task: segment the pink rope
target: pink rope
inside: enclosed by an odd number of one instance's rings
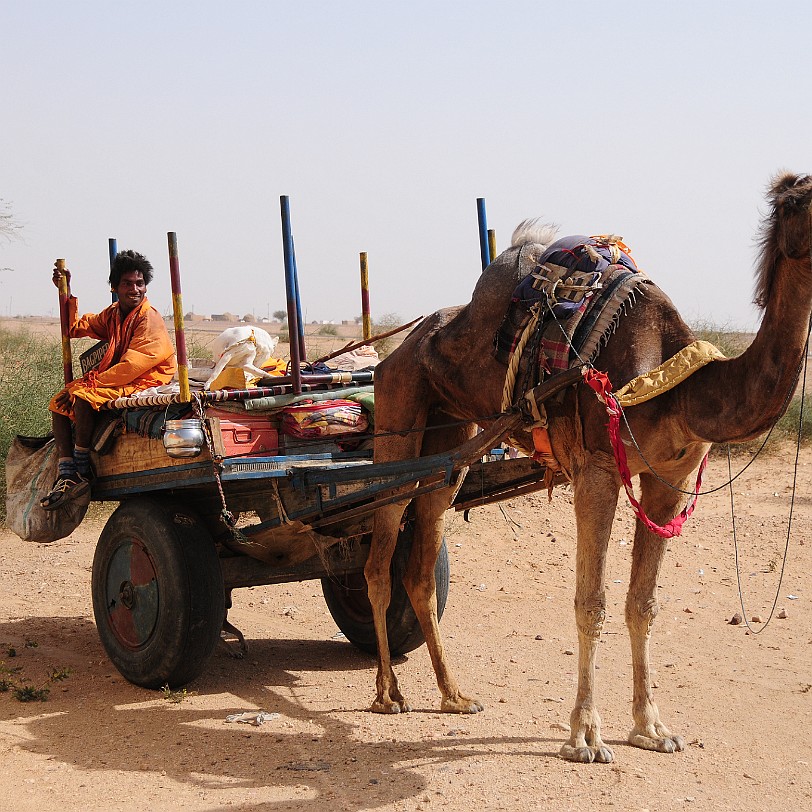
[[[620,434],[620,426],[621,408],[613,394],[611,382],[605,374],[591,368],[584,375],[584,381],[596,394],[606,407],[609,418],[608,431],[619,473],[628,498],[636,517],[651,531],[662,538],[672,538],[680,535],[683,525],[693,512],[701,486],[702,476],[708,461],[708,455],[705,456],[700,464],[693,496],[683,510],[673,519],[662,527],[647,517],[633,491],[626,453]]]

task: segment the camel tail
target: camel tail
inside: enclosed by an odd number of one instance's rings
[[[517,247],[527,243],[540,244],[546,248],[552,243],[558,234],[559,228],[557,224],[541,222],[541,218],[531,218],[523,221],[517,226],[512,235],[511,244],[512,247]]]

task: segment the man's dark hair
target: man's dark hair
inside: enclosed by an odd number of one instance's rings
[[[153,277],[153,267],[145,256],[132,250],[125,250],[118,253],[111,266],[109,280],[111,287],[116,288],[119,284],[124,273],[135,271],[141,272],[146,285],[150,284]]]

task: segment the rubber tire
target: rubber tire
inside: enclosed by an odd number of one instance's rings
[[[368,598],[366,581],[363,573],[321,579],[322,591],[329,610],[337,626],[350,642],[361,650],[371,654],[378,653],[371,605]],[[412,528],[407,525],[400,535],[391,564],[392,593],[387,615],[387,629],[390,652],[393,656],[405,654],[418,648],[426,642],[402,581],[411,548],[413,536]],[[442,618],[448,597],[450,578],[449,558],[446,544],[444,539],[435,566],[438,620]]]
[[[128,681],[145,688],[180,687],[200,674],[218,642],[225,614],[224,586],[218,555],[210,533],[194,514],[175,501],[149,497],[138,497],[123,502],[107,521],[96,547],[92,571],[92,599],[98,633],[104,648],[113,664]]]

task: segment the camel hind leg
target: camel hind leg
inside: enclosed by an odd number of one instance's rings
[[[462,694],[447,662],[440,636],[437,609],[435,566],[443,541],[444,515],[453,500],[455,489],[451,487],[419,496],[414,501],[415,520],[413,545],[404,577],[404,584],[424,635],[441,695],[441,711],[456,713],[475,713],[483,710],[482,704],[476,699]],[[464,425],[442,430],[431,430],[431,423],[424,438],[423,454],[439,453],[459,445],[473,434],[472,426]],[[443,416],[434,416],[433,423],[448,422],[450,418]]]
[[[371,706],[372,712],[385,713],[409,712],[411,708],[401,692],[392,666],[388,639],[386,614],[391,600],[391,563],[398,537],[402,518],[407,501],[379,509],[374,516],[373,539],[364,571],[369,599],[373,613],[378,662],[376,681],[376,697]]]
[[[420,386],[417,372],[411,364],[413,356],[407,353],[387,358],[376,370],[376,432],[374,458],[376,463],[417,458],[420,454],[423,433],[427,418],[426,394]],[[404,510],[410,501],[409,488],[403,493],[403,501],[380,508],[374,513],[372,541],[364,572],[374,621],[378,663],[376,682],[376,696],[371,707],[372,711],[382,713],[408,712],[410,707],[400,690],[392,665],[387,632],[386,615],[391,598],[391,562],[397,541]],[[401,393],[398,384],[405,379],[411,384]]]

